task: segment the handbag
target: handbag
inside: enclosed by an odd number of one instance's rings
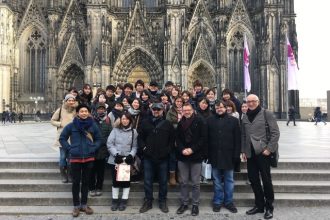
[[[208,164],[208,160],[205,161],[205,159],[202,163],[202,165],[201,176],[205,178],[206,179],[211,179],[212,177],[212,168],[211,164]]]
[[[117,174],[116,175],[116,181],[120,182],[121,181],[130,181],[130,174],[131,166],[125,163],[120,164],[116,165]]]
[[[270,160],[270,166],[274,168],[277,168],[278,164],[279,156],[278,150],[274,151],[276,152],[271,152],[269,156]],[[270,140],[270,130],[269,125],[266,118],[265,109],[263,112],[265,123],[266,135],[267,143],[267,145]]]

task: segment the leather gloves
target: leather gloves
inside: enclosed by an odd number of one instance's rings
[[[127,155],[125,160],[126,164],[131,165],[133,164],[134,160],[133,156],[130,154],[128,156]]]
[[[117,154],[115,157],[114,163],[115,162],[116,164],[120,164],[123,163],[123,156],[121,156]]]

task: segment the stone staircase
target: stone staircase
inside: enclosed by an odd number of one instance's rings
[[[61,184],[57,161],[47,159],[36,161],[34,160],[0,161],[0,214],[71,214],[72,206],[71,184]],[[276,201],[274,206],[306,206],[310,207],[317,206],[330,206],[330,161],[317,162],[281,161],[278,168],[272,170],[272,175]],[[245,164],[243,164],[241,173],[234,174],[236,181],[234,199],[237,206],[250,207],[253,203],[253,194],[250,186],[246,184],[247,175],[246,173]],[[111,195],[111,185],[110,174],[107,170],[103,196],[99,197],[89,198],[89,204],[99,213],[110,213]],[[137,213],[144,196],[143,187],[143,182],[132,183],[129,204],[130,208],[124,213]],[[213,195],[213,189],[212,182],[201,184],[201,207],[210,207]],[[169,187],[168,200],[169,206],[176,207],[179,205],[179,186],[175,187]],[[154,198],[156,200],[158,192],[157,184],[154,185],[155,193]],[[155,201],[153,206],[157,206]]]

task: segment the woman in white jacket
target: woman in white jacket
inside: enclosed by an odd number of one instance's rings
[[[112,211],[116,211],[118,209],[123,212],[126,208],[130,189],[130,181],[116,181],[116,177],[117,173],[116,166],[124,162],[129,165],[132,165],[137,151],[137,137],[138,135],[136,130],[132,128],[133,123],[133,119],[131,115],[126,111],[120,118],[120,122],[119,126],[114,128],[110,134],[107,141],[107,146],[110,156],[108,162],[110,164],[111,168],[113,186],[112,187]],[[119,203],[119,192],[120,188],[123,188],[123,192],[122,197]]]

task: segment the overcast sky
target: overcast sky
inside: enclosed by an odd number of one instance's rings
[[[326,98],[326,90],[330,90],[330,38],[329,29],[330,11],[329,13],[330,4],[330,0],[316,0],[312,1],[300,0],[295,0],[296,23],[298,40],[299,68],[299,81],[300,98]]]

